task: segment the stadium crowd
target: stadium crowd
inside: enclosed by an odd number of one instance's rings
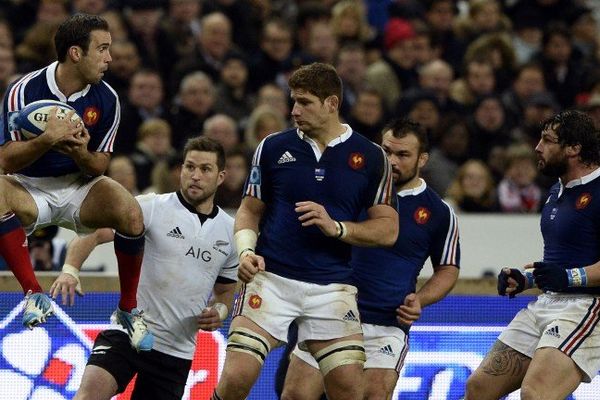
[[[219,141],[228,153],[228,178],[216,203],[226,208],[238,208],[249,156],[264,136],[291,126],[287,78],[298,66],[315,61],[333,64],[344,82],[341,116],[354,129],[378,143],[382,126],[392,117],[408,117],[426,126],[431,144],[431,160],[421,173],[430,186],[452,203],[458,212],[538,212],[550,182],[537,175],[533,147],[540,137],[539,122],[561,110],[574,107],[586,111],[600,125],[600,34],[597,19],[600,7],[595,1],[539,0],[401,0],[393,1],[191,0],[25,0],[0,3],[0,95],[16,77],[50,63],[55,57],[52,38],[59,24],[75,12],[101,15],[109,21],[112,38],[110,69],[103,78],[121,95],[121,121],[114,151],[126,157],[114,157],[109,173],[133,193],[171,191],[178,186],[180,161],[177,156],[188,138],[201,134]]]

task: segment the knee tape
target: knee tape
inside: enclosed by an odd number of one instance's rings
[[[261,365],[263,364],[267,354],[270,352],[270,345],[268,340],[261,335],[247,328],[237,328],[229,332],[227,350],[242,352],[252,355],[258,360]]]
[[[336,367],[351,364],[357,364],[364,365],[366,358],[365,350],[362,342],[360,341],[347,340],[338,342],[324,348],[314,354],[314,356],[319,365],[321,371],[324,376]]]

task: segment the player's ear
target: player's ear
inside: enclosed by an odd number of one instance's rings
[[[219,186],[223,183],[225,179],[227,174],[226,170],[221,170],[223,171],[219,171],[217,183],[217,186]]]
[[[578,156],[580,154],[581,150],[581,145],[579,144],[575,144],[577,145],[569,145],[565,147],[566,155],[570,157]]]
[[[71,46],[68,51],[68,54],[72,61],[76,62],[80,61],[81,58],[83,54],[82,53],[82,49],[78,46]]]
[[[329,112],[333,113],[340,109],[339,108],[339,100],[337,96],[331,95],[333,96],[330,96],[325,99],[325,103]]]
[[[421,168],[423,168],[426,164],[428,161],[429,157],[429,153],[428,152],[424,152],[419,155],[418,163],[418,167]]]

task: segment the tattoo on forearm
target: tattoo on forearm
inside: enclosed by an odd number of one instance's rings
[[[496,342],[482,363],[481,368],[486,373],[495,376],[505,375],[518,376],[523,376],[530,360],[530,358],[518,352],[510,347],[499,341]]]

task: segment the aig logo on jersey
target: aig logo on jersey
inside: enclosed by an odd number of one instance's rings
[[[585,208],[590,204],[592,199],[592,195],[589,193],[583,193],[577,198],[575,206],[577,210],[581,210]]]

